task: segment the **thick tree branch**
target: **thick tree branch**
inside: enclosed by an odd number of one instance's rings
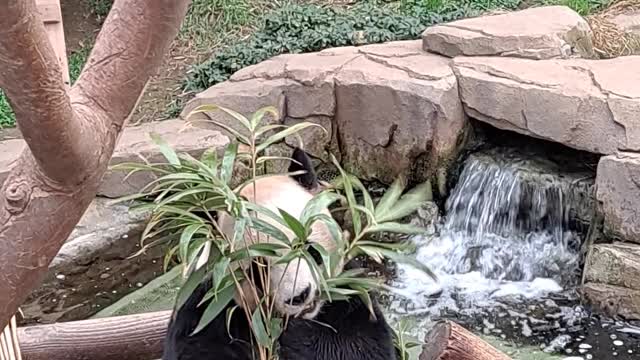
[[[48,39],[44,25],[39,17],[34,0],[0,1],[0,69],[0,87],[5,91],[16,115],[18,125],[38,164],[50,178],[59,181],[74,181],[69,176],[70,171],[80,168],[87,168],[85,142],[80,141],[83,134],[81,125],[74,115],[62,77],[62,73],[55,53]],[[51,154],[56,154],[56,161],[52,161]]]
[[[4,87],[17,114],[20,127],[31,150],[24,153],[14,167],[0,190],[0,328],[4,327],[26,297],[39,283],[46,273],[50,262],[73,229],[94,197],[113,151],[121,128],[134,107],[146,83],[162,60],[178,30],[190,0],[116,0],[96,44],[88,65],[68,97],[65,93],[60,71],[43,29],[41,25],[36,24],[34,0],[0,0],[0,86]],[[24,49],[16,49],[16,40]]]

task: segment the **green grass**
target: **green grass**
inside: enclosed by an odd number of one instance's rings
[[[544,5],[563,5],[568,7],[572,9],[581,15],[586,16],[594,13],[606,7],[612,0],[543,0],[540,2]]]

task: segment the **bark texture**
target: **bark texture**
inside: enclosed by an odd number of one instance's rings
[[[19,329],[18,336],[22,353],[24,360],[82,360],[86,359],[99,360],[151,360],[158,359],[162,356],[163,344],[172,311],[150,313],[62,323],[57,324],[32,326]]]
[[[67,92],[63,83],[62,72],[38,14],[34,0],[3,1],[0,5],[0,86],[4,90],[15,113],[18,126],[28,145],[0,190],[0,328],[4,327],[26,297],[45,275],[49,264],[92,200],[112,154],[120,131],[134,108],[149,79],[160,64],[179,28],[190,0],[116,0],[105,22],[83,72],[73,87]]]
[[[446,321],[442,321],[434,326],[432,330],[426,335],[423,351],[419,357],[419,360],[512,360],[509,356],[499,351],[483,340],[456,323]]]

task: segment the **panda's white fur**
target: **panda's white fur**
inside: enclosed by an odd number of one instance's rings
[[[373,308],[375,316],[371,317],[369,307],[357,297],[347,300],[335,301],[324,304],[319,301],[318,285],[312,276],[310,266],[303,260],[290,262],[289,267],[285,265],[271,265],[271,289],[275,295],[275,307],[280,313],[291,315],[287,326],[279,339],[279,359],[287,360],[396,360],[392,332],[374,300]],[[211,281],[203,281],[180,309],[174,310],[165,341],[163,360],[203,360],[207,359],[248,360],[256,358],[251,345],[251,331],[243,311],[233,311],[228,319],[226,314],[236,305],[230,304],[198,334],[192,334],[207,306],[201,306],[201,302],[211,286]],[[255,183],[256,195],[251,184],[240,191],[242,196],[277,213],[279,208],[298,218],[319,185],[309,158],[302,150],[296,149],[291,157],[299,162],[299,166],[292,164],[288,171],[307,170],[309,175],[293,176],[276,176],[260,179]],[[325,224],[321,222],[315,222],[309,240],[320,244],[330,252],[335,251],[335,244]],[[233,219],[220,213],[218,223],[225,234],[232,237],[234,229]],[[289,229],[267,217],[260,217],[292,238],[293,234]],[[246,234],[248,242],[257,238]],[[290,304],[292,299],[297,299],[296,304]],[[234,303],[240,305],[237,296]]]
[[[287,264],[270,265],[270,292],[273,296],[275,309],[282,314],[311,319],[315,317],[322,305],[319,299],[319,287],[314,278],[311,267],[304,259],[299,258]],[[312,192],[304,188],[289,176],[278,175],[258,179],[255,183],[255,194],[253,183],[246,185],[239,193],[249,201],[257,204],[277,214],[282,209],[297,219],[301,217],[303,211],[308,202],[313,198]],[[317,220],[313,225],[308,241],[321,244],[329,252],[335,251],[336,246],[325,223]],[[221,229],[228,237],[232,238],[234,231],[234,219],[224,213],[219,215],[218,223]],[[258,218],[281,230],[292,241],[295,237],[294,233],[287,227],[268,216],[257,214]],[[257,241],[265,241],[266,235],[261,234],[259,238],[255,231],[246,231],[242,247]],[[323,209],[324,214],[330,216],[329,209]],[[241,300],[236,297],[236,301],[239,305]],[[251,292],[244,292],[247,297]],[[299,300],[292,303],[292,299]],[[246,263],[245,268],[249,269]]]

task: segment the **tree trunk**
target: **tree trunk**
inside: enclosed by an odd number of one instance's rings
[[[425,338],[425,344],[418,360],[510,360],[512,359],[483,340],[457,324],[449,321],[444,321],[436,324]]]
[[[13,168],[0,190],[0,329],[4,327],[26,297],[40,282],[46,273],[50,262],[73,229],[94,197],[114,149],[119,133],[133,110],[146,84],[161,62],[179,28],[190,0],[116,0],[105,22],[83,72],[73,87],[67,92],[59,65],[33,0],[0,1],[0,87],[4,90],[15,113],[17,124],[28,146]]]
[[[32,326],[18,329],[18,338],[24,360],[148,360],[159,359],[162,355],[163,343],[171,313],[171,310],[153,313],[105,318],[46,325]]]

